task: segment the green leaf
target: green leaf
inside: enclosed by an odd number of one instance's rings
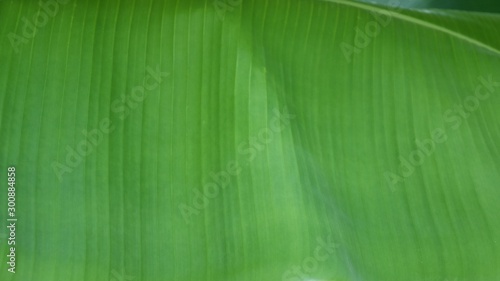
[[[437,10],[413,10],[348,1],[285,0],[146,1],[12,1],[0,1],[0,167],[1,171],[0,214],[7,227],[8,190],[7,167],[15,166],[16,274],[9,272],[11,228],[0,227],[0,281],[105,281],[216,280],[349,281],[498,280],[500,276],[500,188],[500,47],[499,14]]]

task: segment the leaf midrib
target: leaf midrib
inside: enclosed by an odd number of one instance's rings
[[[392,17],[408,22],[413,23],[422,27],[442,32],[451,36],[479,47],[487,50],[496,54],[496,55],[500,55],[500,49],[496,48],[471,37],[464,34],[439,25],[422,20],[408,15],[402,14],[397,11],[386,8],[371,5],[353,1],[339,0],[321,0],[324,1],[344,5],[361,9],[373,12],[381,12],[390,13]]]

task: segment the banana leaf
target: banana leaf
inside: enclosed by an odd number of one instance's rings
[[[401,3],[383,5],[344,0],[217,0],[211,1],[111,0],[2,0],[0,4],[0,190],[0,281],[259,281],[500,281],[500,15],[491,10],[484,12],[432,9],[410,9]]]

